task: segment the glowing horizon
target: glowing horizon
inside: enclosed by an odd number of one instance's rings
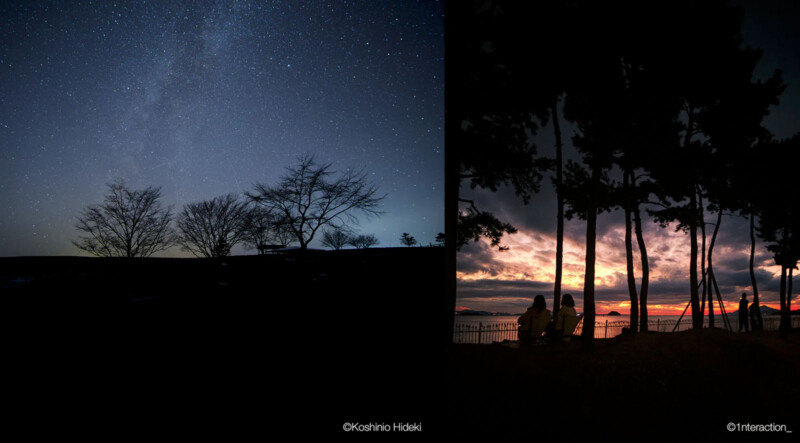
[[[548,309],[552,309],[555,274],[555,235],[531,232],[521,229],[518,233],[504,237],[503,243],[510,248],[506,251],[498,251],[485,240],[466,246],[459,255],[457,310],[467,309],[481,311],[518,313],[529,307],[535,294],[543,294],[548,302]],[[681,315],[689,301],[689,242],[687,234],[649,224],[644,227],[650,270],[648,304],[648,315]],[[613,226],[603,233],[598,233],[595,275],[595,311],[601,315],[615,310],[626,317],[630,314],[630,301],[627,284],[627,269],[624,245],[624,226]],[[752,286],[749,279],[749,270],[740,268],[749,260],[750,248],[719,241],[714,251],[714,268],[726,312],[730,314],[738,310],[738,301],[742,292],[747,293],[748,302],[752,303]],[[561,294],[573,294],[578,311],[583,312],[583,291],[585,243],[583,239],[565,236]],[[780,269],[762,245],[757,251],[755,268],[758,278],[760,305],[779,310],[778,293],[773,289],[780,278]],[[634,270],[638,294],[641,289],[641,265],[638,248],[634,240]],[[719,305],[714,294],[714,313],[719,316]],[[700,262],[698,258],[698,279],[700,279]],[[685,314],[691,316],[691,306]],[[708,311],[708,299],[704,311]]]

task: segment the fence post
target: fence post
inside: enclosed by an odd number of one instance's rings
[[[656,331],[659,332],[660,332],[660,319],[657,319],[657,327]]]
[[[478,344],[481,344],[481,338],[483,327],[482,322],[479,322],[478,339]]]

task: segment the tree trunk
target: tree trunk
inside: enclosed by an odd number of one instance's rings
[[[703,323],[703,314],[700,310],[697,276],[697,255],[698,251],[697,238],[697,201],[695,179],[695,171],[694,158],[690,156],[691,164],[689,165],[690,178],[691,182],[688,188],[690,200],[689,205],[689,210],[691,219],[689,220],[690,232],[690,301],[692,309],[693,328],[698,329],[702,329]],[[694,123],[694,109],[691,104],[687,104],[687,113],[688,119],[686,131],[684,137],[683,147],[688,150],[690,146]]]
[[[787,266],[782,265],[779,300],[780,304],[780,327],[779,325],[780,336],[785,339],[788,339],[788,325],[789,315],[786,302],[786,288]]]
[[[789,267],[789,272],[787,286],[787,309],[791,314],[792,287],[792,279],[793,271],[794,267]]]
[[[791,328],[791,310],[792,288],[792,283],[794,264],[789,267],[788,274],[787,288],[786,303],[786,325],[787,333]]]
[[[700,211],[702,244],[701,259],[701,282],[703,289],[701,304],[701,315],[704,315],[706,299],[708,299],[709,305],[709,317],[710,327],[713,327],[713,302],[708,286],[708,281],[706,267],[706,256],[707,252],[706,245],[706,234],[704,216],[702,194],[698,193]]]
[[[757,283],[754,270],[755,248],[756,242],[755,238],[754,219],[754,212],[751,207],[750,220],[750,231],[751,247],[749,263],[749,269],[753,293],[753,301],[756,311],[756,324],[752,326],[754,330],[761,330],[763,326],[759,302],[759,297]]]
[[[625,195],[623,204],[625,216],[625,242],[626,256],[627,278],[628,287],[631,304],[630,309],[630,328],[631,332],[637,332],[639,327],[638,320],[639,320],[638,297],[636,288],[633,261],[632,240],[631,203],[632,202],[630,184],[630,171],[625,171],[623,178],[623,191]]]
[[[594,347],[595,313],[594,281],[595,277],[596,243],[597,199],[597,188],[599,184],[600,169],[597,165],[592,166],[590,199],[587,209],[586,252],[585,263],[584,294],[584,315],[582,335],[582,342],[584,351],[592,351]]]
[[[690,227],[690,299],[692,310],[693,329],[702,329],[703,323],[703,314],[700,310],[698,287],[697,268],[697,256],[698,252],[697,231],[697,201],[695,192],[691,192],[690,203],[690,211],[692,218],[689,223]]]
[[[641,331],[648,331],[647,297],[649,284],[649,265],[646,247],[643,236],[641,219],[638,202],[633,202],[633,210],[635,229],[640,254],[642,270],[642,278],[640,290],[640,309],[641,313],[640,317]]]
[[[717,220],[709,247],[708,254],[708,276],[713,279],[715,284],[715,278],[713,272],[713,266],[712,262],[713,256],[713,250],[715,243],[719,230],[721,224],[722,216],[722,210],[720,209],[718,213]],[[713,312],[713,297],[711,296],[711,292],[709,289],[709,328],[714,328],[715,320]],[[717,298],[721,295],[717,294]]]
[[[556,257],[555,282],[554,285],[553,316],[555,319],[560,308],[563,254],[564,216],[564,201],[561,192],[561,187],[563,182],[562,159],[562,144],[559,120],[557,111],[558,101],[557,96],[552,106],[553,125],[554,130],[556,153],[556,186],[557,208],[557,234]]]

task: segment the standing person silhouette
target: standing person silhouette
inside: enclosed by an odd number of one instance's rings
[[[749,333],[749,322],[748,301],[746,297],[746,293],[743,292],[739,302],[739,308],[738,312],[739,314],[738,318],[739,322],[738,332],[741,332],[744,326],[745,331]]]
[[[550,311],[546,307],[546,301],[543,295],[536,295],[533,300],[533,304],[523,315],[518,318],[518,335],[520,346],[526,346],[536,342],[543,332],[550,321],[551,317]]]

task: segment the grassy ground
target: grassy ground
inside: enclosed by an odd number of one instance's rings
[[[579,436],[616,438],[640,436],[642,441],[671,436],[684,441],[690,436],[723,438],[750,437],[763,438],[765,434],[730,433],[727,428],[728,423],[785,424],[797,435],[800,431],[800,335],[795,330],[786,341],[773,332],[734,334],[717,329],[674,333],[647,333],[598,341],[594,353],[584,353],[579,342],[522,349],[516,349],[500,345],[455,345],[450,355],[447,387],[448,433],[459,435],[523,436],[545,434],[556,440],[568,441]],[[772,435],[768,437],[791,437],[791,434]]]

